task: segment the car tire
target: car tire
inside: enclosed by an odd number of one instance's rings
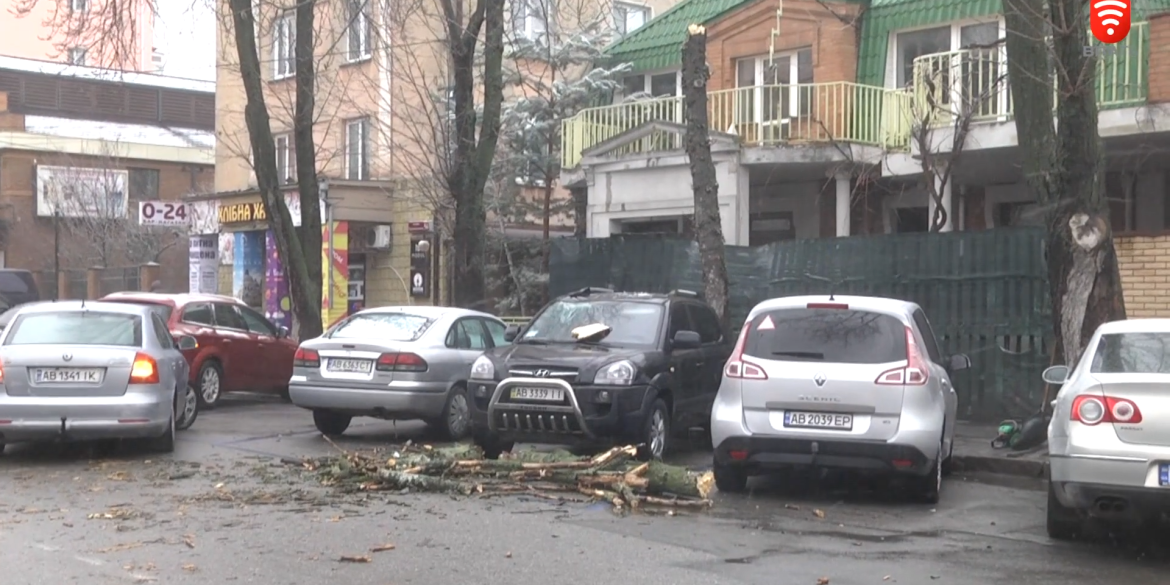
[[[1046,526],[1049,537],[1056,540],[1070,540],[1074,538],[1081,532],[1083,525],[1083,520],[1075,509],[1064,506],[1057,498],[1054,485],[1049,480],[1048,489],[1048,496],[1046,516]]]
[[[937,504],[940,500],[943,472],[943,442],[941,437],[936,457],[928,473],[924,476],[915,478],[917,488],[915,491],[920,501],[927,504]]]
[[[944,459],[942,465],[942,475],[945,477],[952,475],[953,471],[953,466],[954,436],[952,438],[947,456]]]
[[[287,403],[291,403],[290,388],[288,384],[278,387],[278,394],[283,401]]]
[[[347,430],[351,423],[353,417],[351,416],[325,410],[313,410],[313,417],[316,428],[324,435],[330,437],[342,435]]]
[[[172,412],[167,431],[161,436],[149,439],[148,446],[150,451],[158,453],[174,453],[175,445],[176,423],[175,416]]]
[[[196,385],[198,392],[197,396],[200,408],[208,410],[213,409],[217,406],[222,396],[223,380],[223,369],[215,360],[205,360],[201,366],[198,373]]]
[[[510,452],[514,447],[514,442],[510,441],[501,441],[498,436],[483,434],[476,434],[474,440],[475,444],[480,447],[484,454],[484,458],[490,460],[497,460],[505,452]]]
[[[199,409],[198,391],[192,385],[187,385],[183,398],[179,402],[178,406],[180,411],[176,413],[177,418],[176,423],[176,430],[180,431],[184,431],[190,428],[198,417]]]
[[[471,431],[471,407],[466,389],[461,385],[456,385],[450,390],[440,418],[427,421],[429,425],[439,430],[445,440],[459,441],[468,437]]]
[[[639,434],[638,459],[643,461],[660,460],[668,453],[672,442],[672,423],[666,402],[661,398],[656,398],[650,407]]]
[[[733,493],[741,493],[746,491],[748,479],[747,471],[740,467],[725,465],[721,465],[717,463],[713,466],[713,472],[717,489],[722,492]]]

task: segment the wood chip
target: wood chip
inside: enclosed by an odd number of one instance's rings
[[[817,585],[828,585],[830,581],[829,578],[825,577],[821,577],[817,579]]]
[[[819,509],[815,509],[814,508],[813,513],[816,517],[821,519],[825,518],[826,515],[824,511]]]
[[[393,550],[397,547],[393,544],[388,543],[373,547],[369,549],[370,552],[375,553],[389,551]]]
[[[188,572],[193,572],[197,571],[197,569],[196,565],[187,563],[189,564],[183,564],[181,568],[182,568],[183,571]]]
[[[372,557],[365,555],[343,555],[339,557],[338,561],[348,563],[369,563],[372,561]]]

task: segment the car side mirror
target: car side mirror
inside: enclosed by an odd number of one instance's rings
[[[954,354],[949,359],[949,371],[954,372],[969,369],[971,366],[971,360],[966,354]]]
[[[277,331],[277,338],[281,339],[290,337],[291,333],[288,327],[284,326],[278,326]]]
[[[1042,378],[1046,383],[1056,385],[1062,385],[1068,379],[1069,369],[1067,365],[1054,365],[1045,369],[1042,375]]]
[[[672,349],[694,349],[701,347],[701,338],[698,332],[687,330],[678,330],[675,334],[672,340]]]
[[[179,350],[184,351],[194,349],[198,347],[197,340],[191,336],[184,335],[176,338],[176,344]]]
[[[511,325],[506,328],[504,335],[504,340],[510,343],[514,341],[520,334],[521,330],[520,326],[516,325]]]

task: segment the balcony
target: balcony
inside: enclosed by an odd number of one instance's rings
[[[911,93],[848,82],[756,86],[710,92],[708,105],[710,129],[738,135],[745,146],[856,143],[892,149],[907,148],[909,141],[909,127],[902,117],[910,108]],[[635,101],[583,110],[562,124],[563,168],[573,168],[581,162],[581,152],[653,120],[684,124],[682,97],[670,97]],[[616,154],[648,153],[683,149],[679,135],[662,133],[644,138],[622,147]]]

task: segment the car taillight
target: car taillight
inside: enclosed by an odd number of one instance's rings
[[[725,367],[724,375],[729,378],[744,379],[764,380],[768,378],[763,369],[759,366],[743,360],[743,352],[750,329],[751,321],[747,320],[744,325],[734,350]]]
[[[1143,418],[1141,413],[1136,404],[1129,400],[1107,396],[1082,395],[1075,398],[1072,405],[1070,419],[1090,426],[1103,423],[1136,424],[1142,422]]]
[[[139,352],[135,356],[132,366],[129,383],[132,384],[157,384],[160,380],[157,365],[154,359],[143,353]]]
[[[315,368],[320,366],[320,359],[317,350],[298,348],[294,355],[294,367],[304,367]]]
[[[918,386],[925,385],[929,379],[929,371],[922,353],[916,342],[911,328],[905,327],[907,362],[906,366],[885,371],[878,376],[874,383],[881,385],[907,385]]]
[[[418,355],[411,353],[384,353],[379,358],[375,368],[379,371],[388,372],[392,371],[405,372],[424,372],[428,370],[428,365],[426,361]]]

